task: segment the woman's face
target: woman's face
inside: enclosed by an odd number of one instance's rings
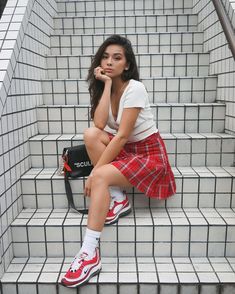
[[[128,68],[127,60],[126,60],[124,48],[122,46],[113,44],[106,47],[101,60],[101,66],[103,69],[105,74],[111,78],[115,78],[121,76],[121,75],[125,69],[126,71]]]

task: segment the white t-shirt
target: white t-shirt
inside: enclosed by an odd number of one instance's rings
[[[118,130],[124,108],[133,108],[137,107],[142,109],[141,110],[136,121],[133,131],[129,137],[128,142],[134,142],[142,140],[154,133],[158,131],[155,124],[148,97],[148,94],[142,82],[131,79],[128,84],[123,93],[120,99],[118,112],[116,120],[114,119],[111,108],[111,104],[109,111],[109,116],[107,124],[110,128],[117,131]]]

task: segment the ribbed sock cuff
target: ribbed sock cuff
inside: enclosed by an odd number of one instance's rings
[[[116,201],[119,202],[123,201],[125,198],[126,197],[125,194],[120,187],[114,186],[110,186],[109,189],[111,198]]]

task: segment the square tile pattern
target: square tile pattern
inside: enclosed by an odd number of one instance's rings
[[[128,216],[119,220],[117,224],[113,226],[105,226],[100,240],[101,252],[102,256],[116,257],[117,255],[120,257],[149,257],[153,256],[160,257],[186,257],[184,256],[197,257],[216,256],[221,257],[234,255],[235,241],[235,213],[234,209],[228,208],[162,208],[155,207],[147,208],[134,208],[134,203],[132,213]],[[29,208],[22,211],[12,224],[13,243],[14,257],[35,257],[39,256],[50,257],[66,257],[70,254],[75,255],[79,249],[82,242],[87,222],[87,216],[79,214],[71,210],[65,209],[35,209]]]
[[[77,16],[58,17],[60,16],[54,18],[54,32],[57,34],[91,34],[107,33],[111,34],[115,33],[122,34],[123,32],[127,33],[140,32],[166,32],[171,31],[175,32],[188,31],[197,31],[197,15],[193,14],[189,14],[147,15],[135,15],[105,16],[83,16],[75,17]]]
[[[225,114],[225,104],[219,103],[156,103],[151,105],[152,110],[156,123],[156,127],[163,133],[219,133],[223,132],[225,124],[224,116]],[[38,129],[41,134],[58,134],[83,133],[84,130],[90,126],[93,125],[90,119],[90,105],[68,105],[66,106],[52,105],[43,106],[45,105],[37,107]]]
[[[204,0],[134,1],[118,0],[103,1],[45,0],[41,1],[23,0],[8,0],[0,22],[0,114],[0,210],[1,214],[0,229],[0,294],[9,294],[74,293],[115,293],[194,294],[235,293],[234,210],[234,126],[235,64],[211,2]],[[127,191],[133,210],[129,216],[120,220],[116,225],[105,228],[100,242],[103,266],[102,272],[85,287],[69,290],[61,286],[59,281],[82,242],[87,218],[68,209],[62,176],[57,175],[58,159],[63,147],[82,143],[82,131],[91,125],[89,97],[85,80],[92,56],[105,38],[112,33],[121,33],[131,40],[136,55],[141,77],[149,93],[156,124],[162,133],[177,182],[177,192],[175,196],[162,202],[147,198],[133,188]],[[84,179],[71,181],[76,205],[80,207],[89,206],[89,201],[83,197]],[[234,22],[234,0],[222,0],[232,24]]]
[[[139,69],[141,78],[150,76],[151,77],[161,77],[165,76],[172,77],[188,76],[192,77],[203,76],[207,76],[208,74],[209,55],[206,53],[141,53],[136,55],[136,59]],[[48,75],[49,79],[73,79],[78,78],[85,79],[91,63],[92,55],[85,55],[66,55],[53,55],[47,56],[47,61]]]
[[[192,0],[188,0],[185,4],[184,0],[173,0],[165,2],[164,0],[154,1],[129,1],[119,0],[117,1],[107,1],[109,2],[101,1],[98,2],[94,1],[78,1],[80,2],[72,1],[58,1],[58,10],[60,15],[65,16],[82,16],[86,15],[87,16],[94,15],[98,16],[109,15],[121,15],[125,14],[128,15],[132,14],[137,15],[159,13],[165,14],[168,13],[192,13]]]
[[[151,78],[143,78],[142,80],[148,92],[150,101],[152,103],[213,103],[216,99],[216,87],[217,79],[214,77],[158,77]],[[60,80],[54,79],[48,80],[49,79],[42,81],[44,105],[73,105],[77,104],[82,105],[87,105],[88,101],[90,100],[88,90],[88,86],[85,80],[79,79],[68,79]]]
[[[127,293],[127,291],[144,294],[147,289],[151,293],[216,293],[217,290],[221,293],[233,293],[235,280],[234,265],[234,258],[165,258],[167,257],[131,258],[121,257],[119,258],[107,257],[102,259],[102,270],[100,274],[92,278],[87,285],[79,288],[79,293]],[[14,258],[7,272],[2,280],[2,288],[4,293],[10,293],[14,294],[23,293],[27,293],[21,291],[29,291],[28,293],[43,293],[46,289],[50,293],[78,293],[76,289],[67,289],[61,286],[59,282],[61,278],[68,268],[72,257],[65,258]],[[36,287],[34,281],[38,282]]]
[[[200,32],[156,32],[154,33],[150,32],[147,33],[132,33],[122,34],[130,40],[132,44],[135,53],[146,53],[146,50],[148,53],[181,52],[203,52],[203,34]],[[56,55],[73,55],[94,54],[97,50],[100,45],[109,35],[100,33],[95,35],[91,34],[59,34],[51,36],[51,54]]]
[[[164,201],[159,201],[147,198],[136,189],[131,189],[127,190],[130,195],[130,201],[132,201],[135,208],[140,207],[153,207],[202,208],[229,208],[234,207],[234,195],[233,191],[234,183],[235,167],[229,167],[225,168],[219,167],[174,167],[173,170],[176,180],[177,190],[176,195]],[[63,176],[57,174],[57,168],[32,168],[22,176],[21,181],[23,204],[25,208],[61,208],[65,207],[67,202],[65,195],[64,180]],[[88,199],[83,197],[84,178],[71,180],[71,186],[74,193],[74,201],[78,207],[83,207]]]
[[[234,162],[235,139],[232,135],[220,133],[199,133],[201,134],[193,133],[163,133],[162,136],[165,143],[168,154],[169,160],[172,166],[232,166]],[[64,147],[75,146],[83,143],[83,135],[66,134],[64,135],[59,134],[57,135],[38,135],[31,138],[29,144],[32,167],[36,168],[45,167],[54,167],[59,165],[60,156],[62,153]]]

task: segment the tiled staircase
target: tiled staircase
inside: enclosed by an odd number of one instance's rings
[[[48,79],[42,81],[45,103],[37,109],[39,134],[30,140],[32,168],[22,176],[23,210],[12,224],[12,237],[14,245],[14,258],[2,280],[2,294],[40,294],[45,293],[114,294],[153,294],[235,294],[235,173],[234,162],[235,136],[224,133],[225,105],[216,102],[217,76],[209,76],[209,52],[203,52],[203,34],[197,31],[197,15],[192,14],[192,0],[156,1],[152,0],[86,1],[58,1],[59,15],[54,20],[54,33],[51,37],[51,54],[47,57]],[[131,40],[135,50],[141,78],[148,90],[156,123],[165,141],[177,183],[177,194],[165,202],[147,198],[136,190],[129,189],[128,195],[133,207],[132,214],[119,220],[117,224],[104,228],[100,244],[103,266],[102,273],[90,280],[89,284],[78,289],[67,289],[60,285],[60,277],[66,270],[72,258],[79,250],[88,218],[68,209],[63,180],[57,173],[59,156],[64,147],[81,143],[83,130],[91,125],[89,113],[89,96],[85,80],[92,56],[97,48],[107,36],[114,33],[120,33]],[[89,206],[88,200],[83,197],[84,178],[71,181],[76,207]]]

